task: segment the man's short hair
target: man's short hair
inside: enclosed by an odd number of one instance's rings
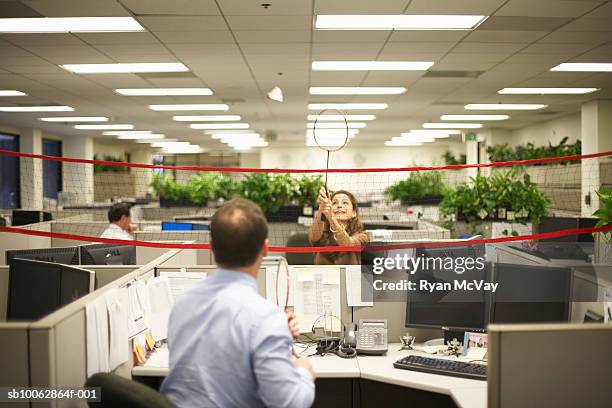
[[[108,218],[110,223],[118,222],[122,216],[130,217],[130,205],[127,203],[114,203],[110,208],[108,212]]]
[[[229,201],[218,210],[211,219],[210,227],[212,243],[212,249],[216,260],[219,265],[229,267],[243,267],[251,265],[255,262],[263,246],[268,234],[268,228],[266,219],[260,207],[252,201],[240,198],[236,198]]]

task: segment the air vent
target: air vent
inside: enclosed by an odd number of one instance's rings
[[[141,78],[146,80],[149,79],[172,79],[193,78],[197,78],[197,76],[191,72],[155,72],[153,73],[144,73],[136,74]]]
[[[425,78],[477,78],[486,71],[462,71],[440,70],[431,70],[426,72],[423,76]]]

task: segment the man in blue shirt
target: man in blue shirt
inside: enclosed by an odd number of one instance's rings
[[[227,203],[215,213],[211,221],[211,246],[219,268],[213,276],[199,283],[178,298],[170,315],[168,333],[170,356],[170,371],[160,390],[178,407],[311,407],[315,393],[313,372],[307,358],[293,358],[291,351],[293,342],[292,335],[297,335],[295,318],[289,328],[288,318],[282,311],[257,293],[256,277],[263,257],[267,255],[267,223],[261,209],[250,200],[234,199]]]

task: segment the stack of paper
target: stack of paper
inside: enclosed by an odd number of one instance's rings
[[[337,332],[341,331],[341,325],[340,278],[340,268],[300,268],[294,270],[295,279],[294,302],[294,312],[300,320],[301,332],[309,332],[316,321],[318,327],[325,327],[326,330]],[[329,315],[336,316],[338,319],[326,319],[322,318]]]

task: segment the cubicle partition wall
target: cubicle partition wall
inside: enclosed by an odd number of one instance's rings
[[[489,325],[488,330],[489,335],[488,358],[488,408],[537,407],[609,407],[612,402],[612,389],[609,382],[612,377],[612,324],[533,324],[531,325]]]
[[[0,233],[0,265],[6,265],[6,250],[14,250],[36,248],[47,248],[52,246],[51,239],[48,237],[22,234],[12,233]],[[52,222],[47,222],[19,226],[19,228],[30,230],[48,232],[52,232]]]
[[[156,241],[176,241],[174,242],[188,240],[198,244],[206,244],[210,242],[210,231],[137,231],[135,234],[135,239],[139,241],[145,241],[149,242]],[[202,249],[196,251],[197,260],[193,262],[187,262],[187,264],[192,264],[207,265],[214,264],[214,259],[210,250]]]
[[[28,332],[29,323],[8,323],[4,322],[0,324],[0,356],[0,386],[7,387],[15,386],[24,387],[30,386],[29,377],[29,367]],[[30,408],[29,402],[12,402],[10,403],[0,403],[0,407],[6,406],[12,408]]]

